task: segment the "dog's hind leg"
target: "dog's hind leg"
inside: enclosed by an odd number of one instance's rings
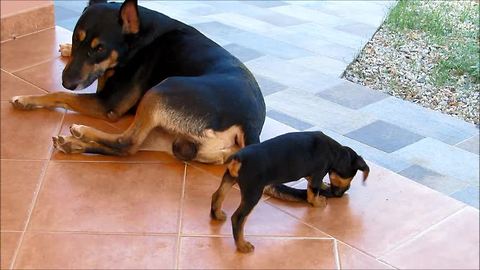
[[[139,104],[134,120],[127,130],[120,134],[113,134],[104,132],[87,126],[79,125],[73,125],[70,127],[70,131],[73,137],[87,143],[94,142],[107,148],[111,148],[111,152],[120,155],[126,155],[136,153],[152,129],[162,124],[161,120],[161,111],[158,110],[161,97],[155,93],[152,92],[148,92]]]
[[[241,201],[240,205],[232,216],[231,218],[232,224],[233,234],[238,251],[245,253],[251,252],[254,250],[254,246],[249,242],[245,240],[244,233],[244,226],[247,218],[250,213],[254,207],[260,199],[262,195],[263,187],[259,186],[251,187],[242,187],[239,181],[241,192]]]
[[[216,192],[212,195],[211,208],[211,217],[214,219],[223,221],[226,220],[226,215],[224,211],[222,209],[222,205],[225,198],[225,197],[231,189],[234,184],[236,183],[236,179],[232,176],[228,170],[227,170],[224,175],[222,179],[222,181],[219,187]]]

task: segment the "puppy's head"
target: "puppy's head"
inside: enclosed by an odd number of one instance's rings
[[[138,14],[137,0],[126,0],[122,5],[115,3],[109,3],[105,0],[90,0],[89,4],[85,9],[75,27],[72,39],[72,46],[71,57],[64,70],[62,76],[62,83],[65,88],[72,90],[82,89],[87,87],[91,84],[108,70],[114,68],[125,56],[128,51],[129,47],[127,40],[138,33],[140,25]]]
[[[358,170],[363,171],[363,181],[366,181],[370,170],[364,159],[355,152],[355,151],[348,147],[344,147],[345,151],[341,158],[342,159],[339,163],[334,165],[332,170],[329,173],[330,182],[331,186],[331,190],[334,196],[341,197],[350,187],[351,182]]]

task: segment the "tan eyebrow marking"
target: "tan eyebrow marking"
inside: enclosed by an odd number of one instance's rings
[[[91,43],[91,47],[93,48],[97,47],[97,46],[100,42],[98,38],[94,38]]]
[[[80,42],[83,41],[86,37],[86,32],[83,30],[79,30],[77,35]]]

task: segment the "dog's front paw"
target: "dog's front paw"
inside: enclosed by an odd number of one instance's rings
[[[67,137],[62,136],[58,136],[56,137],[52,137],[53,142],[55,149],[67,154],[76,153],[82,153],[84,152],[84,148],[82,144],[82,142],[71,136]]]
[[[11,98],[10,102],[13,106],[14,108],[22,110],[30,110],[35,108],[36,106],[28,101],[28,96],[15,96]]]
[[[242,243],[237,244],[237,250],[240,252],[244,253],[248,253],[253,252],[255,247],[250,242],[246,241],[245,241]]]
[[[71,52],[72,44],[66,43],[59,45],[59,52],[60,52],[62,57],[69,57],[71,56]]]
[[[311,205],[316,208],[323,208],[327,206],[327,198],[324,196],[315,196],[313,200],[313,201],[310,202]]]
[[[85,130],[86,127],[82,125],[72,124],[70,127],[70,132],[75,138],[80,139],[84,138]]]

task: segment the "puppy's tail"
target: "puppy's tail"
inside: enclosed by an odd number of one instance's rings
[[[265,187],[264,189],[264,193],[272,197],[282,200],[290,201],[303,202],[307,201],[307,190],[305,189],[299,189],[293,188],[282,184],[278,184],[276,185],[270,185]]]

